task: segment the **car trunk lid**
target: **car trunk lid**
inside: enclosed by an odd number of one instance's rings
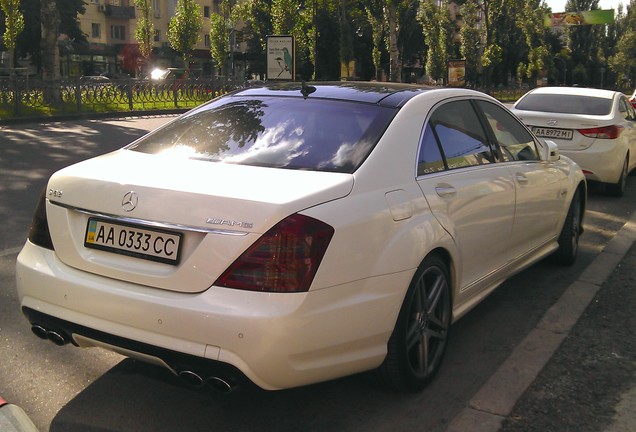
[[[557,143],[560,150],[572,151],[585,150],[594,144],[596,138],[584,135],[580,132],[587,129],[614,125],[610,116],[590,116],[569,114],[527,111],[517,111],[514,113],[541,139],[547,139],[552,140]]]
[[[169,158],[126,150],[121,150],[67,168],[54,175],[47,186],[50,192],[47,212],[51,234],[57,255],[65,264],[84,271],[153,287],[184,292],[199,292],[211,286],[218,277],[240,254],[273,225],[289,215],[324,202],[341,198],[350,193],[353,185],[353,175],[345,174],[232,165],[195,160]],[[123,230],[123,248],[120,239]]]

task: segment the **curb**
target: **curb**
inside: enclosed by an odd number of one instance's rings
[[[504,420],[511,412],[518,400],[532,383],[572,329],[605,281],[613,272],[636,240],[636,211],[601,252],[568,288],[552,307],[548,309],[537,325],[514,350],[469,402],[468,406],[453,419],[446,432],[496,432],[500,430]]]

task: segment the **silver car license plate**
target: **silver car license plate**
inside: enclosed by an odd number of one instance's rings
[[[143,227],[131,224],[117,223],[97,218],[89,218],[84,241],[85,247],[101,250],[168,264],[177,265],[180,259],[181,244],[182,234],[158,229]]]
[[[533,127],[532,130],[537,137],[547,138],[568,140],[572,140],[573,136],[573,131],[569,129],[541,128],[543,127]]]

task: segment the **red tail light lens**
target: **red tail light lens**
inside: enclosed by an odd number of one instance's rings
[[[295,214],[278,223],[260,238],[227,269],[216,282],[217,286],[255,291],[272,292],[304,292],[308,290],[334,233],[334,229],[330,226],[313,218],[299,214]]]
[[[582,129],[578,130],[578,132],[587,137],[593,138],[604,139],[615,139],[619,137],[623,130],[623,126],[617,125],[611,125],[613,126],[608,126],[596,128]]]
[[[28,238],[33,244],[52,250],[54,250],[48,226],[48,222],[46,212],[46,197],[45,199],[46,188],[44,189],[40,197],[32,222]]]

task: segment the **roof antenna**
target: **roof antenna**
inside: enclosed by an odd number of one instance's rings
[[[302,81],[301,90],[301,95],[302,93],[304,99],[307,99],[308,96],[316,91],[316,87],[309,85],[306,84],[304,80]]]

